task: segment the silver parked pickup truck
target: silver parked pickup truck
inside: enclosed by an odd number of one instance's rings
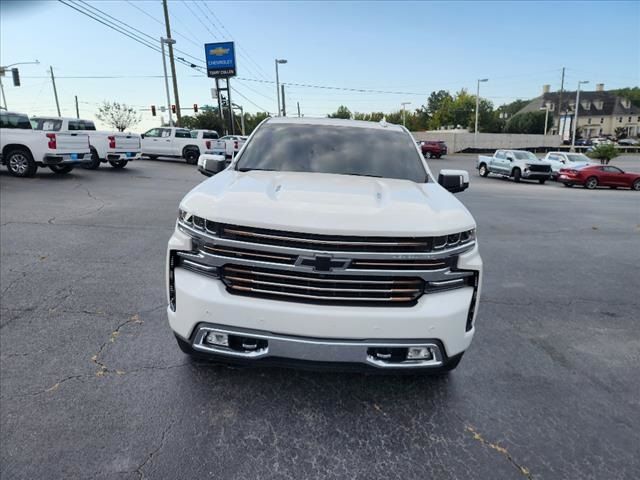
[[[540,160],[532,152],[517,150],[496,150],[493,156],[478,155],[477,167],[480,176],[487,177],[490,173],[512,178],[516,182],[523,180],[536,180],[541,184],[543,184],[552,177],[552,168],[550,163]]]

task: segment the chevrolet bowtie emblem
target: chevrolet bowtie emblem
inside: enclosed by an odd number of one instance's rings
[[[229,51],[231,49],[219,47],[216,47],[216,48],[209,51],[210,54],[216,56],[221,56],[226,55]]]
[[[314,271],[329,272],[338,269],[346,269],[350,263],[350,259],[338,259],[327,256],[319,255],[314,257],[299,257],[295,265],[307,267],[312,267]]]

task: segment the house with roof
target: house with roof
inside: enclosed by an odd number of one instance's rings
[[[609,135],[614,137],[616,129],[620,127],[624,128],[629,137],[640,137],[640,108],[632,105],[629,99],[604,90],[604,83],[596,84],[596,91],[580,91],[577,125],[582,138],[589,138]],[[555,135],[559,134],[559,130],[571,131],[576,105],[576,91],[562,91],[562,106],[559,105],[560,97],[559,92],[549,92],[549,85],[545,85],[541,96],[537,97],[517,113],[537,112],[548,108],[550,118],[548,134]]]

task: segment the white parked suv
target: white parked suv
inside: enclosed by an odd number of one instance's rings
[[[523,180],[536,180],[543,184],[552,177],[552,168],[550,164],[539,159],[531,152],[520,150],[496,150],[493,156],[478,155],[477,164],[478,171],[480,176],[487,177],[490,173],[512,178],[516,182]]]
[[[87,135],[82,133],[46,132],[33,130],[28,115],[16,112],[0,111],[0,162],[8,168],[10,174],[21,177],[29,177],[36,174],[38,167],[49,167],[54,173],[63,174],[69,173],[75,167],[90,161],[89,139]]]
[[[89,135],[91,161],[82,166],[89,169],[96,169],[104,162],[108,162],[113,168],[120,169],[125,167],[131,161],[141,159],[141,144],[140,135],[135,133],[98,131],[93,121],[73,118],[57,117],[39,117],[32,117],[31,122],[34,129],[52,132],[79,132]]]
[[[476,223],[468,211],[451,193],[467,189],[469,177],[467,171],[443,170],[435,180],[408,130],[400,126],[348,120],[270,117],[257,128],[229,167],[223,155],[201,155],[201,169],[213,176],[189,192],[180,203],[177,224],[168,245],[166,281],[169,323],[183,352],[225,362],[361,369],[375,371],[446,372],[456,367],[474,335],[482,266],[475,235]]]
[[[183,158],[189,164],[196,164],[201,153],[205,152],[207,143],[216,142],[212,139],[194,138],[189,130],[184,128],[170,127],[154,128],[142,134],[142,153],[152,159],[156,159],[160,156],[166,157]]]

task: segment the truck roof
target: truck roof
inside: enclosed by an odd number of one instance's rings
[[[404,130],[402,126],[383,122],[374,122],[345,119],[323,118],[316,118],[304,117],[300,118],[294,117],[272,117],[265,122],[271,124],[275,123],[281,124],[301,124],[325,126],[345,126],[363,128],[367,128],[403,132]]]

